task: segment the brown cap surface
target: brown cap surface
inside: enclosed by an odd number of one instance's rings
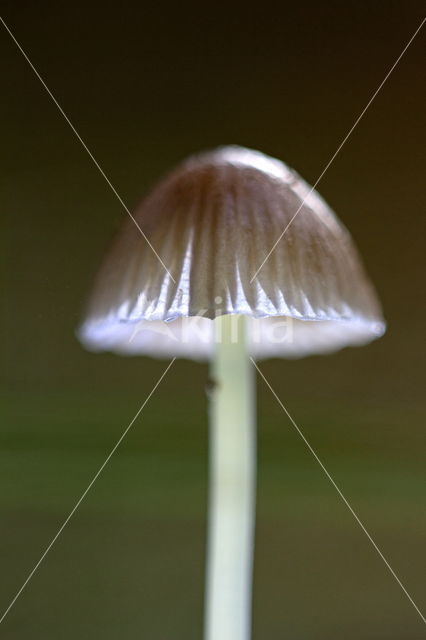
[[[80,339],[90,349],[163,356],[178,355],[199,359],[208,358],[213,346],[213,318],[225,314],[243,314],[249,316],[249,337],[251,352],[257,357],[294,357],[335,350],[348,345],[364,344],[383,334],[385,327],[378,301],[350,235],[321,197],[283,163],[257,152],[238,147],[225,147],[189,158],[163,179],[134,212],[134,218],[168,269],[169,274],[133,222],[126,220],[97,276],[84,323],[79,332]],[[299,208],[299,212],[254,279],[256,272]]]

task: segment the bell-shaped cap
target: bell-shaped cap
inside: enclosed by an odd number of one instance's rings
[[[175,355],[197,359],[208,358],[214,346],[214,318],[226,314],[248,315],[248,337],[251,353],[256,357],[294,357],[333,351],[345,346],[365,344],[383,334],[385,327],[378,301],[349,233],[321,197],[304,182],[297,173],[281,162],[255,151],[232,146],[192,156],[164,178],[133,213],[138,228],[130,218],[125,221],[97,276],[84,322],[79,331],[80,340],[90,349],[159,356]],[[287,230],[266,261],[261,265],[288,224]]]

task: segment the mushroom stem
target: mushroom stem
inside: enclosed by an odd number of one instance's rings
[[[210,481],[206,591],[205,640],[249,640],[251,633],[252,572],[254,541],[256,474],[255,374],[246,346],[246,320],[245,316],[227,315],[216,319],[216,347],[211,366],[213,383],[210,412]]]

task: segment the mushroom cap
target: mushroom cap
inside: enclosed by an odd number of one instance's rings
[[[132,216],[153,247],[150,247],[131,218],[125,221],[97,275],[84,322],[79,330],[79,338],[87,348],[97,351],[108,350],[124,354],[147,354],[160,357],[174,355],[201,360],[210,357],[214,344],[214,318],[228,314],[248,315],[248,340],[251,353],[256,357],[296,357],[333,351],[345,346],[365,344],[383,334],[385,327],[378,300],[349,233],[323,199],[294,171],[281,162],[256,151],[230,146],[190,157],[162,180],[137,208]],[[255,274],[288,224],[287,230],[253,280]]]

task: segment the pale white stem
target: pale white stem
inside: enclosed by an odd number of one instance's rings
[[[245,316],[227,316],[215,319],[217,344],[211,367],[212,384],[210,418],[210,474],[205,629],[205,640],[249,640],[251,633],[251,611],[256,479],[255,372],[246,349]]]

